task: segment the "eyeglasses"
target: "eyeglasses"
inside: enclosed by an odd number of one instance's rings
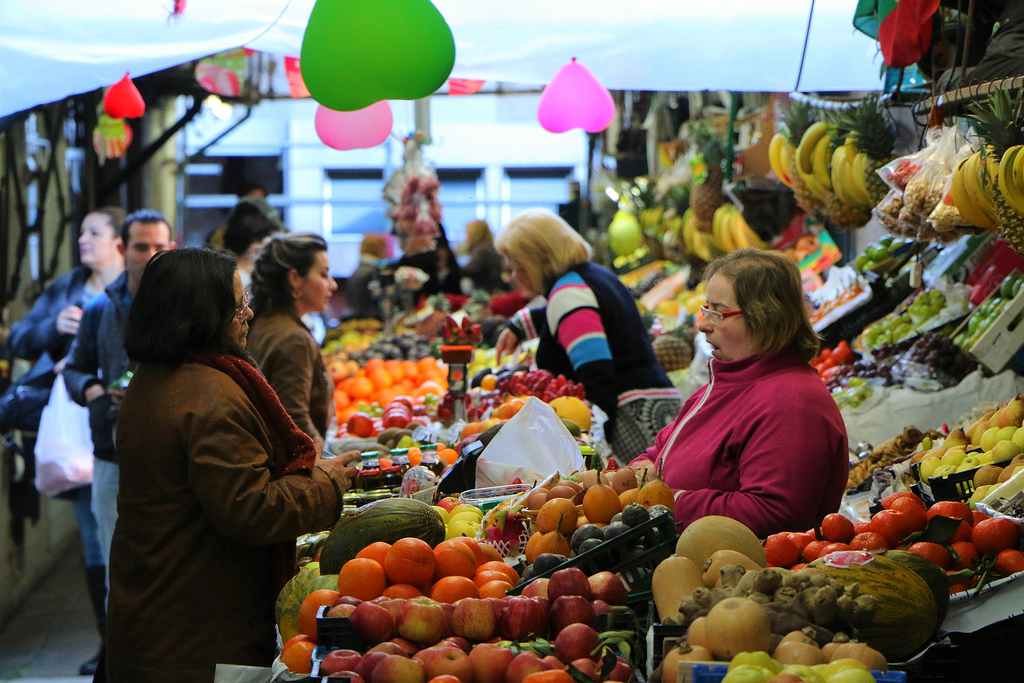
[[[249,306],[250,298],[248,292],[243,292],[242,302],[241,306],[237,309],[235,314],[233,315],[233,319],[240,321],[245,311]]]
[[[706,306],[700,306],[699,309],[702,315],[702,318],[706,318],[712,325],[717,325],[722,323],[725,318],[742,315],[742,311],[738,310],[726,311],[720,311],[712,309]]]

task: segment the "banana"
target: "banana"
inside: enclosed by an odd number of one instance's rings
[[[997,227],[981,209],[972,198],[966,187],[967,159],[965,158],[959,162],[953,172],[951,187],[953,202],[961,216],[967,223],[980,228],[991,230]]]
[[[998,229],[999,223],[992,201],[990,191],[986,185],[988,170],[988,164],[982,159],[980,150],[967,159],[963,169],[965,185],[968,194],[975,205],[986,216],[987,222],[996,227],[987,229]]]
[[[816,146],[823,136],[828,133],[828,126],[823,122],[815,122],[809,126],[802,137],[800,142],[796,150],[797,158],[797,168],[809,174],[813,172],[812,159]]]
[[[783,165],[782,161],[783,155],[783,148],[787,143],[785,137],[782,133],[776,133],[771,140],[769,147],[769,160],[772,170],[783,184],[791,187],[792,181],[788,173],[787,167]]]
[[[696,253],[696,248],[695,244],[696,240],[695,236],[698,230],[695,213],[692,208],[688,208],[684,213],[682,220],[682,233],[683,241],[686,251],[690,253]]]
[[[867,208],[873,208],[867,188],[866,184],[865,175],[869,161],[868,155],[862,152],[858,152],[854,157],[851,171],[853,183],[852,190],[855,196],[861,204]]]
[[[723,221],[722,243],[726,252],[730,253],[740,248],[735,238],[735,230],[734,226],[736,222],[738,211],[734,210],[727,213]]]
[[[793,181],[789,170],[795,151],[789,141],[784,139],[783,144],[780,150],[780,162],[789,182],[792,183]]]
[[[816,144],[812,161],[813,167],[813,173],[820,186],[824,187],[826,192],[831,191],[832,187],[831,179],[829,173],[829,158],[828,151],[832,138],[832,134],[825,134]],[[823,201],[826,197],[820,197]]]
[[[1024,215],[1024,195],[1019,185],[1015,183],[1014,173],[1014,164],[1016,159],[1024,149],[1024,146],[1014,146],[1007,150],[999,164],[999,169],[997,181],[998,186],[1010,207],[1020,214]]]
[[[855,195],[853,189],[852,165],[847,146],[838,146],[833,154],[831,168],[832,189],[842,202],[852,206],[860,206],[860,202]]]
[[[706,262],[710,262],[714,259],[709,242],[711,236],[698,230],[694,233],[694,248],[693,252],[697,257]]]
[[[761,238],[752,230],[743,217],[741,213],[737,211],[735,214],[733,223],[734,237],[738,248],[750,248],[765,249],[767,246]]]

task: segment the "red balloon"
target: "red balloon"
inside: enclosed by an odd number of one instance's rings
[[[104,98],[104,112],[109,116],[116,119],[141,117],[145,111],[145,104],[139,91],[130,78],[127,72],[122,79],[108,89]]]
[[[932,32],[932,17],[938,9],[941,0],[902,0],[885,18],[880,25],[878,37],[885,63],[892,68],[904,68],[920,60],[930,45]]]

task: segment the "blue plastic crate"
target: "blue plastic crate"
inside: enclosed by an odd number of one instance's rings
[[[720,683],[724,678],[728,671],[728,664],[712,665],[697,664],[692,667],[693,674],[692,683]],[[872,671],[873,676],[878,683],[907,683],[907,674],[904,672],[891,670],[885,673],[877,671]]]

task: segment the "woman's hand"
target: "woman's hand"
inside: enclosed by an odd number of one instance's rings
[[[512,330],[506,327],[500,334],[496,346],[496,363],[500,364],[502,357],[507,353],[514,353],[520,344],[519,338]]]
[[[63,309],[58,315],[56,322],[56,328],[59,333],[64,334],[76,334],[83,311],[77,306],[71,305]]]
[[[358,470],[352,463],[360,460],[360,452],[356,450],[352,450],[332,458],[320,458],[317,464],[335,481],[341,490],[347,490],[351,487],[352,481]]]

